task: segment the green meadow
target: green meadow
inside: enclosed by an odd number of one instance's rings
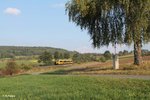
[[[47,75],[24,75],[11,77],[1,77],[0,80],[0,100],[149,100],[150,96],[150,80],[146,80],[126,79],[117,79],[101,77],[89,76],[67,76],[51,75],[45,74]]]

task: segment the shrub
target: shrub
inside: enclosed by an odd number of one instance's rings
[[[102,56],[100,59],[101,62],[106,62],[106,58]]]
[[[18,73],[19,69],[18,66],[15,61],[11,60],[12,61],[8,61],[5,68],[4,73],[6,75],[12,75]]]
[[[104,56],[106,60],[112,59],[111,58],[112,56],[110,52],[109,51],[105,51]]]
[[[32,67],[31,65],[27,65],[23,63],[21,65],[21,69],[25,70],[29,70],[33,68]]]

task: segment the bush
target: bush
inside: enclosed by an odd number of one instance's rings
[[[11,60],[12,61],[8,61],[5,68],[4,73],[6,75],[12,75],[18,73],[19,71],[18,64],[17,66],[16,62]]]
[[[29,70],[33,68],[32,67],[31,65],[27,65],[23,63],[21,65],[21,69],[25,70]]]
[[[106,58],[102,56],[100,59],[101,62],[106,62]]]
[[[112,56],[110,52],[109,51],[105,51],[104,56],[106,60],[112,59],[111,58]]]

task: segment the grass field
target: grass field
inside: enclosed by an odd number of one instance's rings
[[[0,78],[0,100],[51,100],[149,100],[150,96],[150,81],[148,80],[141,80],[121,79],[115,79],[102,77],[86,76],[61,76],[41,75],[23,75],[21,76]]]
[[[83,76],[80,74],[84,74],[88,75],[93,74],[99,75],[97,74],[123,74],[130,75],[128,74],[141,75],[150,75],[150,66],[149,68],[150,63],[149,61],[150,57],[145,57],[144,59],[147,63],[143,66],[140,67],[142,68],[133,67],[131,63],[134,59],[126,57],[121,59],[120,60],[120,70],[113,70],[112,67],[112,61],[108,61],[104,63],[98,62],[91,62],[80,64],[76,64],[64,66],[52,66],[38,67],[34,67],[30,70],[24,73],[33,74],[31,75],[21,75],[9,77],[1,77],[0,80],[0,100],[149,100],[150,96],[150,80],[125,79],[121,79],[113,78],[103,76]],[[38,63],[34,60],[17,60],[16,63],[20,65],[23,63],[28,65],[29,64],[34,64]],[[0,65],[3,66],[5,65],[7,60],[3,60],[5,61],[0,61]],[[78,74],[78,76],[72,75],[73,74]],[[42,73],[44,74],[39,74]]]

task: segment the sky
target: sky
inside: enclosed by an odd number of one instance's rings
[[[68,16],[65,11],[65,3],[69,0],[0,0],[0,46],[36,46],[61,48],[73,51],[77,51],[83,53],[91,52],[94,53],[102,53],[108,50],[112,52],[114,52],[114,48],[111,46],[107,47],[103,47],[99,49],[95,49],[91,46],[92,42],[89,35],[88,35],[87,31],[81,30],[79,26],[78,28],[73,22],[69,22],[69,20]],[[133,46],[118,45],[117,47],[118,47],[117,51],[126,50],[133,50]],[[150,45],[148,44],[143,47],[145,49],[149,49],[150,51]]]

